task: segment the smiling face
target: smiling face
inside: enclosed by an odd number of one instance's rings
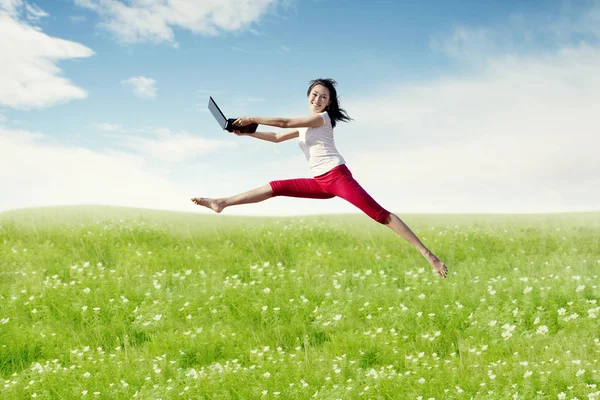
[[[325,110],[325,108],[329,105],[331,101],[330,96],[330,92],[325,86],[318,84],[313,87],[309,93],[308,98],[309,107],[313,113],[319,113]]]

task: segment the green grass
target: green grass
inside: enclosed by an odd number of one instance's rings
[[[246,218],[99,207],[59,207],[46,209],[14,211],[0,215],[0,398],[75,399],[161,399],[178,398],[203,399],[353,399],[467,399],[552,398],[600,398],[600,315],[598,271],[600,267],[600,213],[541,215],[399,215],[449,267],[448,280],[439,280],[416,250],[389,230],[361,215],[293,218]]]

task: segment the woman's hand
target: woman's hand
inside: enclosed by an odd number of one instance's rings
[[[239,117],[234,121],[234,125],[239,126],[246,126],[251,124],[255,122],[254,121],[253,117]]]
[[[232,132],[235,134],[239,136],[244,136],[249,134],[241,132],[238,130],[233,130]]]

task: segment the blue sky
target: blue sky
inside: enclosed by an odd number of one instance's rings
[[[261,0],[246,3],[240,0],[174,2],[166,0],[62,0],[44,1],[0,0],[0,35],[10,38],[0,44],[0,80],[0,166],[3,170],[0,183],[11,192],[0,201],[0,210],[63,204],[105,204],[204,212],[187,203],[192,196],[226,196],[264,184],[270,180],[311,176],[305,160],[294,140],[276,145],[247,137],[237,137],[220,130],[206,109],[208,95],[213,95],[228,115],[301,116],[308,112],[305,95],[309,79],[335,77],[343,106],[356,121],[336,128],[336,141],[355,176],[385,206],[397,212],[530,212],[600,210],[600,174],[595,164],[599,124],[592,104],[598,104],[600,84],[596,76],[600,60],[600,1],[430,1],[426,2]],[[226,210],[232,214],[308,214],[357,211],[339,199],[328,201],[273,199],[265,203]]]

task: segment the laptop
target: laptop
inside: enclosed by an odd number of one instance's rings
[[[257,131],[258,124],[252,124],[244,126],[243,127],[234,125],[234,121],[238,118],[226,118],[212,97],[209,97],[208,108],[222,129],[231,132],[237,130],[243,133],[253,133]]]

